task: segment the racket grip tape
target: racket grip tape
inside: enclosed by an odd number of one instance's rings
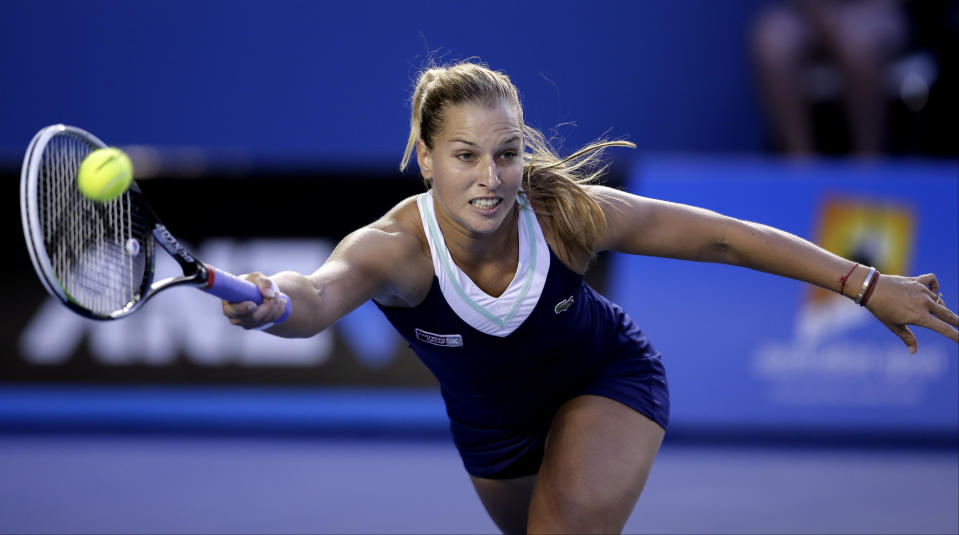
[[[251,301],[258,305],[262,303],[263,297],[259,288],[251,282],[207,264],[207,283],[203,290],[224,300],[231,303]],[[289,297],[280,292],[277,297],[285,302],[285,310],[282,316],[272,323],[277,324],[286,320],[291,312],[291,303]]]

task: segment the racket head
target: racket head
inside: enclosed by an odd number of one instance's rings
[[[26,243],[34,268],[47,291],[77,313],[93,319],[115,319],[133,312],[148,294],[155,270],[154,243],[151,233],[155,220],[135,182],[119,197],[107,202],[94,202],[81,194],[76,181],[79,165],[89,153],[106,145],[92,134],[76,127],[59,124],[44,128],[35,135],[26,152],[21,173],[21,216]]]

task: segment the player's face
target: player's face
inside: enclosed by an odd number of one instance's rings
[[[449,105],[443,109],[444,125],[433,139],[433,149],[428,149],[421,141],[418,151],[420,166],[425,178],[432,179],[433,194],[437,204],[453,222],[471,235],[491,234],[498,229],[511,212],[521,185],[523,166],[522,148],[523,142],[521,126],[516,112],[512,106],[501,102],[495,105],[476,104]]]

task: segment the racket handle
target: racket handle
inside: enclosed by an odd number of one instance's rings
[[[208,276],[207,285],[201,289],[231,303],[246,301],[252,301],[258,305],[262,303],[263,297],[258,287],[253,283],[207,264]],[[291,303],[289,297],[280,292],[277,297],[285,301],[285,310],[282,316],[273,323],[274,325],[285,321],[291,313]]]

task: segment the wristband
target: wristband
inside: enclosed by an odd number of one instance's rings
[[[861,306],[863,305],[863,300],[877,272],[876,267],[870,267],[868,272],[864,280],[861,288],[855,300],[855,303]]]
[[[860,304],[860,306],[864,307],[878,284],[878,282],[881,273],[877,269],[875,276],[869,286]]]

